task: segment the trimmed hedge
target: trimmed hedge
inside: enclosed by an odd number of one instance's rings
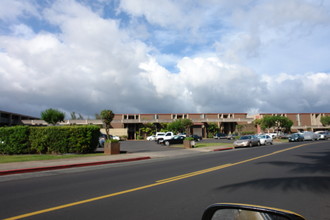
[[[21,154],[28,153],[29,151],[29,140],[28,142],[29,136],[29,127],[25,126],[17,126],[13,127],[0,127],[0,153],[3,154]]]
[[[39,127],[33,127],[21,126],[1,128],[0,130],[0,153],[5,154],[39,153],[52,153],[56,154],[71,153],[87,153],[95,151],[97,146],[100,133],[100,129],[98,126],[88,125],[86,126],[61,126]],[[17,134],[23,127],[25,132],[19,142],[15,134]],[[3,135],[2,135],[1,131],[4,130]],[[11,138],[4,138],[8,136]]]

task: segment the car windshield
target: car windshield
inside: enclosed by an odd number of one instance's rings
[[[251,139],[251,136],[243,136],[239,139],[242,140]]]
[[[266,138],[266,136],[264,135],[260,135],[257,137],[262,138]]]

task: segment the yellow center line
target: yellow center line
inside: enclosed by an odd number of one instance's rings
[[[101,196],[75,202],[62,205],[29,213],[24,214],[4,219],[5,220],[15,220],[33,216],[36,215],[53,211],[66,208],[83,204],[91,202],[120,195],[149,188],[168,183],[180,180],[199,175],[211,172],[232,166],[233,166],[249,162],[274,155],[277,154],[287,151],[292,150],[306,145],[308,144],[303,144],[297,146],[281,150],[275,152],[260,156],[249,159],[235,163],[222,165],[213,167],[206,169],[193,172],[169,178],[156,181],[155,183],[143,186],[122,191],[114,193]]]

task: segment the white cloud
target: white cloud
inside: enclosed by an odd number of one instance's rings
[[[29,15],[38,16],[39,18],[39,14],[36,8],[33,3],[28,1],[22,0],[2,0],[0,3],[0,20],[14,20],[18,19],[19,16]]]
[[[77,112],[91,117],[102,109],[110,108],[117,113],[156,113],[189,112],[295,112],[329,111],[330,103],[326,92],[330,85],[329,65],[327,61],[329,44],[324,42],[329,31],[326,23],[327,13],[314,4],[297,5],[297,1],[289,0],[288,8],[283,7],[283,1],[253,1],[256,5],[249,5],[244,1],[236,1],[237,5],[225,1],[206,1],[201,3],[187,0],[180,4],[170,1],[164,1],[161,7],[153,1],[149,4],[143,1],[121,1],[120,9],[134,17],[144,16],[149,23],[140,23],[138,19],[132,18],[136,27],[132,30],[130,25],[126,26],[121,24],[120,18],[113,19],[101,17],[101,13],[92,11],[92,9],[76,2],[59,0],[41,11],[43,21],[49,22],[59,30],[55,33],[45,31],[35,32],[32,26],[27,23],[11,23],[11,33],[0,35],[0,93],[5,95],[0,97],[0,109],[38,116],[40,112],[46,108],[58,108],[67,112]],[[168,45],[193,33],[194,37],[201,39],[209,31],[212,36],[218,35],[217,42],[213,41],[207,43],[200,48],[187,38],[181,54],[173,50],[162,54],[162,48]],[[158,35],[158,39],[169,40],[162,44],[148,41],[154,35]],[[292,15],[285,12],[282,18],[279,11],[297,9]],[[214,22],[207,26],[211,16],[221,23],[218,27]],[[177,36],[177,29],[188,30],[184,36]],[[182,56],[183,51],[192,50],[193,56]],[[163,65],[175,65],[175,74]],[[10,13],[16,18],[24,12],[22,10]],[[300,29],[299,21],[312,32]],[[286,39],[286,33],[296,33],[291,36],[293,40]],[[147,25],[158,25],[156,32]],[[305,39],[311,40],[320,39],[317,43],[311,43]],[[219,50],[218,55],[214,50],[213,43]],[[256,19],[262,15],[265,21]],[[225,18],[214,17],[217,13]],[[31,7],[30,13],[37,14]],[[307,62],[311,68],[306,70]],[[295,70],[295,75],[291,74],[291,70]],[[246,21],[243,26],[239,21]],[[138,31],[141,35],[135,36]],[[303,16],[307,11],[309,15]]]
[[[168,28],[170,27],[174,28],[182,29],[191,28],[199,25],[200,19],[198,19],[194,16],[197,8],[190,6],[191,1],[184,0],[179,3],[175,1],[171,0],[147,1],[149,0],[121,0],[120,3],[120,10],[127,12],[133,16],[144,17],[149,23],[157,25]]]

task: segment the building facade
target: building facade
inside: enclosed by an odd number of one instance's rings
[[[38,120],[39,118],[31,116],[24,115],[10,112],[8,112],[0,110],[0,126],[10,126],[17,125],[21,125],[24,123],[21,121],[30,120]]]
[[[138,130],[146,124],[153,124],[156,129],[160,129],[164,123],[169,123],[179,119],[190,119],[193,123],[190,133],[199,135],[203,137],[207,137],[207,127],[212,123],[217,124],[220,129],[220,132],[228,134],[236,132],[239,127],[244,129],[241,131],[251,131],[257,133],[261,132],[260,128],[254,125],[253,121],[258,118],[261,118],[267,115],[278,115],[287,117],[293,121],[293,125],[291,131],[294,132],[308,130],[312,131],[323,130],[330,130],[330,127],[323,127],[319,119],[323,116],[330,116],[330,113],[283,113],[279,114],[267,113],[259,114],[251,116],[246,113],[176,113],[174,114],[116,114],[111,124],[112,128],[110,131],[111,134],[121,136],[126,136],[130,139],[136,139]],[[59,124],[64,125],[71,125],[90,124],[101,125],[103,124],[101,120],[67,120]],[[47,123],[42,120],[22,120],[22,123],[28,125],[47,125]]]

